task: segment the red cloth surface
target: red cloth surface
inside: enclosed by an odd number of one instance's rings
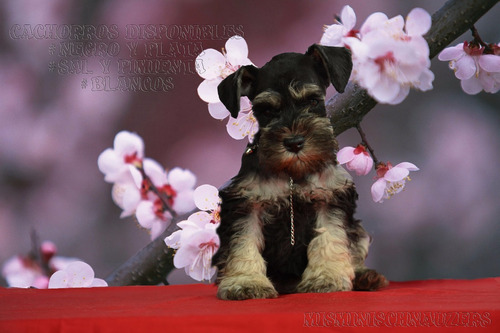
[[[392,282],[390,286],[378,292],[344,292],[321,294],[301,294],[283,295],[276,299],[236,301],[221,301],[216,298],[216,287],[212,285],[186,285],[157,287],[147,286],[42,290],[0,288],[0,333],[21,332],[180,332],[292,332],[296,331],[315,332],[360,331],[364,329],[373,332],[407,331],[412,332],[446,331],[451,332],[500,332],[500,277],[474,280],[437,280],[402,282]]]

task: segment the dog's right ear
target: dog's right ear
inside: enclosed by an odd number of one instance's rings
[[[251,95],[253,89],[253,85],[258,73],[258,68],[252,65],[247,65],[239,68],[238,70],[227,77],[218,85],[218,90],[219,98],[226,108],[229,110],[232,117],[236,118],[240,110],[240,98],[243,96],[247,96]]]

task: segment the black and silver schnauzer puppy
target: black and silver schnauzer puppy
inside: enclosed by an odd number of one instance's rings
[[[337,142],[325,108],[325,92],[331,82],[338,92],[343,92],[350,76],[352,65],[350,52],[346,48],[312,45],[305,54],[287,53],[277,55],[260,69],[250,65],[242,67],[222,81],[218,88],[220,99],[235,118],[239,113],[241,96],[249,96],[260,129],[243,156],[240,171],[220,193],[222,201],[220,226],[217,231],[220,238],[220,248],[212,260],[217,269],[218,298],[236,300],[258,298],[272,298],[285,293],[326,292],[360,290],[375,290],[388,284],[385,277],[364,265],[371,238],[353,215],[356,207],[357,193],[351,176],[336,162]]]

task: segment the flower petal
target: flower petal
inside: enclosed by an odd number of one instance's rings
[[[412,163],[408,162],[402,162],[394,166],[394,168],[405,168],[409,170],[410,171],[417,171],[420,169],[417,166]]]
[[[368,17],[365,21],[361,27],[360,32],[362,36],[373,30],[379,29],[382,25],[384,25],[387,20],[388,22],[388,17],[383,13],[379,12],[375,12],[368,16]]]
[[[216,79],[209,80],[205,80],[198,86],[197,91],[200,98],[204,101],[208,103],[220,103],[220,101],[218,93],[217,88],[222,79],[218,78],[214,78]]]
[[[117,182],[126,183],[130,181],[129,164],[125,164],[123,158],[117,154],[115,150],[108,148],[99,155],[98,160],[98,167],[101,172],[105,175],[104,179],[106,182],[113,183]]]
[[[390,78],[382,74],[380,81],[379,79],[378,84],[374,85],[368,92],[378,101],[382,103],[388,103],[395,99],[398,95],[400,91],[400,86],[397,82]]]
[[[154,206],[153,202],[149,201],[144,201],[143,199],[138,205],[135,214],[138,222],[143,228],[150,229],[153,227],[153,223],[155,222],[157,218],[154,212]]]
[[[212,219],[212,215],[204,211],[200,211],[192,214],[189,216],[188,221],[195,223],[198,228],[204,229],[207,224],[211,223]]]
[[[226,59],[232,66],[241,65],[245,65],[249,64],[248,61],[248,46],[244,38],[240,36],[234,36],[229,38],[225,44],[226,54]]]
[[[350,162],[355,156],[354,152],[355,148],[353,147],[348,146],[341,149],[337,152],[337,160],[339,164],[344,164]]]
[[[481,56],[480,55],[478,62],[481,68],[486,71],[489,72],[500,72],[500,56],[491,54],[486,54]]]
[[[60,270],[51,275],[49,282],[48,288],[51,289],[64,288],[68,288],[68,282],[69,278],[68,273],[64,270]]]
[[[170,170],[168,174],[168,182],[176,191],[180,191],[189,190],[193,189],[196,182],[196,176],[189,170],[177,167]]]
[[[139,189],[132,185],[120,185],[116,184],[113,187],[112,197],[114,201],[123,211],[120,216],[120,218],[128,217],[135,213],[137,206],[141,199],[141,195]]]
[[[455,63],[456,68],[455,75],[458,79],[463,80],[469,79],[470,78],[475,74],[477,70],[476,63],[473,57],[466,55],[463,57]]]
[[[220,120],[224,119],[230,115],[230,113],[221,101],[216,103],[209,103],[208,106],[209,114],[214,118]]]
[[[197,73],[203,78],[207,80],[211,80],[217,77],[221,76],[221,73],[225,66],[226,59],[222,53],[214,49],[206,49],[197,57],[195,61],[196,69]]]
[[[421,8],[415,8],[411,10],[406,19],[406,23],[405,28],[406,31],[409,36],[423,35],[428,32],[432,24],[432,20],[430,14],[425,10]]]
[[[404,85],[405,86],[401,86],[398,94],[394,99],[386,103],[393,105],[395,105],[401,103],[408,95],[410,90],[410,86]]]
[[[474,75],[468,79],[464,80],[461,80],[461,84],[462,90],[468,94],[473,95],[477,94],[483,90],[481,83],[481,81]]]
[[[194,200],[197,207],[201,210],[212,210],[216,209],[220,201],[217,188],[211,185],[206,184],[202,185],[195,189],[194,194]]]
[[[144,142],[142,138],[137,134],[126,131],[120,131],[115,137],[113,147],[117,154],[123,157],[128,155],[132,155],[136,153],[138,158],[143,158],[144,154]]]
[[[370,172],[372,167],[373,167],[373,161],[371,157],[363,154],[358,154],[354,159],[347,164],[348,168],[351,170],[355,171],[358,176],[366,175]]]
[[[372,185],[371,189],[372,199],[376,202],[382,202],[383,200],[384,195],[386,187],[386,182],[384,178],[380,178]]]
[[[240,140],[248,136],[252,136],[256,133],[258,128],[257,121],[253,115],[253,113],[246,113],[240,112],[236,119],[230,117],[228,122],[226,126],[228,134],[234,139]]]
[[[391,182],[397,182],[402,180],[408,176],[409,172],[409,170],[405,168],[395,166],[387,171],[385,175],[384,174],[384,179]]]
[[[92,282],[95,276],[92,267],[86,263],[81,261],[78,261],[70,263],[65,270],[68,276],[68,286],[75,288],[88,287]]]
[[[420,76],[417,82],[413,83],[415,87],[422,91],[427,91],[432,89],[433,87],[432,83],[435,77],[433,72],[427,68],[422,71]]]
[[[178,214],[182,214],[187,213],[191,211],[196,208],[193,197],[194,190],[184,190],[177,193],[172,207]]]
[[[326,29],[323,34],[320,41],[320,44],[327,46],[343,46],[343,42],[342,40],[344,36],[344,32],[345,30],[343,26],[339,24],[333,24],[326,28]]]
[[[169,236],[164,239],[165,244],[170,248],[174,249],[178,249],[180,246],[181,245],[180,242],[182,231],[183,230],[178,230],[174,232]]]
[[[94,278],[94,279],[91,284],[90,287],[107,287],[108,285],[106,281],[102,279],[98,278]]]
[[[146,158],[143,163],[143,166],[144,172],[156,186],[160,187],[168,183],[167,179],[167,175],[165,170],[162,165],[153,159],[149,158]]]
[[[439,60],[444,61],[457,60],[463,56],[465,55],[465,53],[463,49],[463,43],[461,43],[455,46],[446,48],[442,51],[439,53],[438,58]]]
[[[353,29],[356,23],[356,16],[354,10],[349,5],[345,5],[342,10],[341,13],[341,17],[342,23],[347,31],[349,31]]]
[[[169,220],[165,221],[159,220],[158,219],[152,224],[152,228],[150,230],[151,241],[155,239],[163,233],[170,224],[172,222]]]

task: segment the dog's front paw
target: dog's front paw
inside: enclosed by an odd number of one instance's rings
[[[265,298],[274,298],[278,296],[278,294],[271,282],[264,276],[236,276],[234,277],[226,277],[221,280],[218,287],[217,297],[224,300],[239,300]]]
[[[341,291],[351,291],[353,287],[352,282],[348,276],[334,278],[327,276],[318,276],[316,277],[302,280],[297,287],[297,291],[303,293],[323,293]]]

